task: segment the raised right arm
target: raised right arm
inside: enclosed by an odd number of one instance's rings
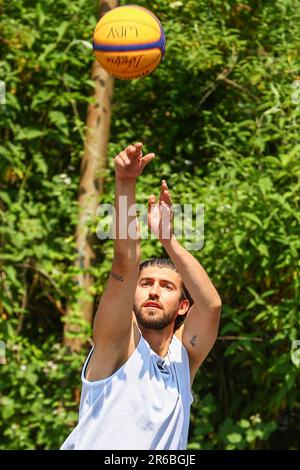
[[[132,314],[134,298],[139,274],[140,252],[140,244],[139,237],[133,238],[128,235],[128,226],[137,223],[136,214],[128,216],[128,212],[131,205],[135,204],[135,195],[136,179],[142,172],[145,166],[154,158],[154,153],[142,157],[142,144],[136,144],[128,147],[115,158],[115,223],[114,256],[106,288],[101,298],[94,321],[93,330],[94,352],[91,358],[87,372],[87,379],[96,380],[110,376],[126,358],[132,331]]]
[[[135,203],[135,193],[136,181],[134,178],[127,180],[120,178],[116,176],[115,183],[115,226],[114,255],[111,269],[106,288],[102,296],[99,304],[94,322],[93,333],[93,337],[95,345],[108,341],[110,344],[114,342],[121,342],[124,337],[128,334],[131,326],[131,317],[134,297],[138,276],[138,270],[140,259],[140,241],[128,237],[128,225],[135,222],[136,216],[134,215],[128,216],[128,210],[131,205]]]

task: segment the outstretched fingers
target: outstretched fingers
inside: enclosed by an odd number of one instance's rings
[[[172,200],[168,186],[166,180],[162,180],[160,194],[159,201],[160,205],[163,201],[164,202],[169,206],[172,206]]]
[[[139,142],[132,145],[128,146],[123,153],[123,159],[128,163],[134,163],[139,162],[140,167],[143,169],[149,162],[155,158],[155,154],[153,153],[149,153],[144,156],[142,152],[143,144]]]
[[[121,152],[115,157],[114,162],[115,167],[116,175],[123,179],[130,178],[136,178],[141,175],[145,166],[155,157],[155,153],[150,153],[144,156],[142,151],[143,145],[141,142],[138,142],[133,145],[128,146]]]
[[[151,212],[151,208],[153,204],[154,206],[156,203],[156,199],[154,195],[150,195],[148,201],[148,212]]]

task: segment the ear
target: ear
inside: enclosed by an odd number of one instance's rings
[[[179,306],[178,314],[176,315],[185,315],[189,309],[190,305],[189,301],[188,299],[184,299],[180,301]]]

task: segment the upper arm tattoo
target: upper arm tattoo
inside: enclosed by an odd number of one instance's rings
[[[124,280],[125,279],[121,276],[117,274],[112,271],[110,273],[113,278],[119,281],[123,282]]]
[[[193,347],[194,346],[196,345],[196,341],[197,335],[193,335],[191,339],[190,338],[190,343]]]

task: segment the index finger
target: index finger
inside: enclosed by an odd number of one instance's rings
[[[133,145],[135,146],[137,150],[141,150],[143,146],[144,145],[140,142],[136,143]]]
[[[138,157],[140,152],[137,152],[135,145],[129,145],[125,150],[126,155],[132,160],[136,159]]]
[[[160,198],[160,202],[162,201],[166,202],[166,204],[170,206],[172,205],[172,201],[171,197],[167,184],[166,180],[162,180],[161,185]]]
[[[136,143],[134,145],[136,149],[136,153],[139,158],[141,158],[143,154],[142,151],[143,144],[140,142]]]

